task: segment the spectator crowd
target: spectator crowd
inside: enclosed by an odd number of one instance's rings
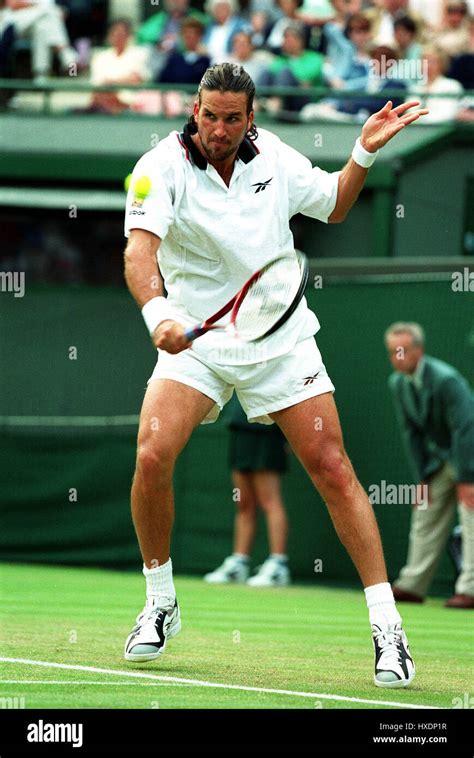
[[[102,47],[92,46],[81,38],[72,43],[67,30],[67,0],[60,5],[54,0],[0,0],[0,69],[6,65],[8,48],[23,39],[30,40],[32,76],[38,81],[49,75],[55,59],[59,75],[81,72],[95,85],[102,85],[102,90],[94,93],[87,110],[114,114],[125,110],[170,115],[186,114],[194,97],[179,90],[179,84],[197,85],[208,66],[227,60],[245,68],[259,87],[298,87],[294,95],[258,97],[257,107],[274,114],[290,113],[302,119],[364,120],[389,98],[398,103],[414,95],[421,97],[431,112],[424,123],[448,121],[455,118],[472,119],[471,101],[462,107],[463,90],[474,89],[474,0],[242,0],[209,0],[195,5],[194,0],[164,0],[157,11],[135,29],[129,19],[113,19]],[[315,87],[328,88],[321,98],[303,90]],[[146,88],[151,83],[171,84],[164,91]],[[103,89],[106,85],[115,85],[109,93]],[[139,91],[129,85],[142,85]]]

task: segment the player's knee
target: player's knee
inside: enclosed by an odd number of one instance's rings
[[[346,453],[343,448],[331,448],[321,452],[311,466],[310,474],[314,478],[315,482],[324,485],[325,489],[337,490],[340,493],[350,493],[354,485],[354,474],[352,466]]]
[[[171,480],[174,466],[174,456],[164,448],[145,442],[138,445],[137,458],[137,468],[143,478],[148,481],[156,482],[162,480]]]

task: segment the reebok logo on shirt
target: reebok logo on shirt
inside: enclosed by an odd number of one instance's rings
[[[264,190],[269,185],[273,178],[273,176],[269,179],[264,182],[258,182],[250,186],[254,186],[258,188],[255,190],[255,194]]]

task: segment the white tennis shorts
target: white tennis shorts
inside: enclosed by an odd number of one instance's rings
[[[225,366],[213,363],[196,356],[191,348],[174,355],[158,349],[158,361],[149,381],[165,378],[174,380],[198,390],[215,401],[215,406],[202,423],[211,423],[216,421],[221,410],[231,397],[234,389],[249,421],[272,424],[269,414],[289,407],[317,395],[334,391],[334,386],[328,375],[314,337],[310,337],[299,341],[290,352],[278,357],[254,364]]]

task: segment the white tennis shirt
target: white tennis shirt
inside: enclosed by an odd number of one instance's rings
[[[259,128],[257,141],[244,140],[239,149],[229,187],[215,169],[202,155],[194,144],[186,124],[182,133],[173,131],[155,147],[140,158],[134,169],[126,203],[125,236],[134,228],[148,230],[162,239],[157,256],[170,304],[179,322],[189,327],[209,317],[231,299],[253,273],[278,256],[294,252],[294,243],[288,220],[298,212],[326,223],[336,204],[339,172],[329,173],[311,165],[310,161],[267,130]],[[193,342],[194,353],[212,362],[232,365],[256,363],[288,353],[299,340],[314,334],[320,329],[318,320],[304,299],[285,325],[268,337],[256,343],[247,344],[220,331],[212,331]],[[145,198],[135,195],[134,186],[141,177],[148,177],[152,185]]]

